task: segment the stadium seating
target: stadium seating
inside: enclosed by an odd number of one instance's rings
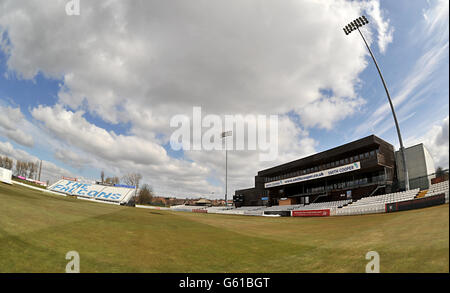
[[[340,209],[336,209],[331,211],[330,215],[354,215],[376,213],[381,213],[385,212],[385,205],[389,203],[411,200],[415,198],[419,191],[419,188],[407,191],[367,197],[362,198]]]
[[[246,206],[237,208],[231,207],[204,207],[181,205],[169,208],[175,211],[183,211],[192,212],[201,209],[208,213],[239,215],[261,216],[265,215],[265,212],[274,212],[324,210],[329,210],[331,216],[355,215],[379,213],[386,213],[386,204],[405,201],[414,200],[420,194],[426,197],[445,193],[447,204],[449,196],[449,181],[433,184],[427,192],[420,192],[419,188],[406,191],[366,197],[354,201],[350,199],[336,201],[313,203],[305,205],[301,204],[268,207],[264,206]]]
[[[436,195],[444,193],[445,195],[446,203],[450,202],[449,201],[449,181],[447,180],[442,182],[434,184],[431,185],[428,191],[425,195],[425,197],[433,196]]]
[[[339,201],[326,202],[314,203],[310,204],[302,207],[296,210],[312,210],[331,209],[340,208],[352,202],[350,201],[352,200],[341,200]]]
[[[49,190],[65,194],[76,196],[81,198],[92,199],[107,202],[122,203],[126,203],[130,200],[134,193],[136,189],[131,188],[112,186],[108,186],[96,184],[87,183],[62,179],[47,188]]]

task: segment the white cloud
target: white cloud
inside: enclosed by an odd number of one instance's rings
[[[208,184],[206,180],[208,173],[207,169],[195,163],[170,158],[161,146],[148,140],[133,136],[118,135],[113,132],[109,132],[86,121],[82,112],[74,112],[64,109],[60,104],[53,107],[44,107],[40,106],[31,110],[33,117],[38,121],[42,123],[42,127],[61,141],[82,151],[81,155],[69,150],[56,149],[55,156],[58,160],[79,168],[87,164],[101,169],[105,169],[111,174],[121,176],[128,172],[140,172],[144,175],[147,182],[151,182],[157,192],[167,192],[167,186],[184,186],[187,193],[198,192],[204,189]],[[176,192],[177,187],[171,189]],[[216,187],[206,187],[211,189]]]
[[[424,28],[427,35],[433,35],[438,38],[445,38],[445,30],[447,33],[447,39],[448,37],[448,29],[449,7],[449,2],[446,0],[438,0],[434,1],[430,8],[423,11],[424,21],[425,19],[425,24]]]
[[[378,47],[381,53],[385,53],[389,43],[392,43],[393,40],[394,28],[388,24],[390,23],[389,19],[385,18],[383,14],[384,14],[380,7],[380,3],[377,1],[370,1],[364,3],[365,8],[371,20],[375,23],[377,30],[377,41]]]
[[[117,162],[128,161],[138,164],[144,164],[146,165],[167,163],[167,158],[166,151],[159,145],[135,136],[131,136],[117,135],[113,132],[109,132],[86,121],[83,117],[83,111],[74,112],[66,110],[59,104],[54,107],[45,107],[39,106],[31,111],[34,118],[44,123],[44,126],[52,133],[64,141],[87,152],[93,153],[104,159]]]
[[[268,168],[313,154],[317,145],[316,141],[309,137],[309,133],[298,126],[289,116],[284,115],[279,117],[278,155],[274,161],[260,162],[258,156],[259,153],[255,151],[228,151],[228,190],[234,191],[236,189],[240,189],[253,186],[254,182],[254,178],[260,170]],[[203,163],[220,182],[222,187],[225,185],[225,151],[213,151],[209,152],[197,151],[190,151],[185,153],[188,158],[194,161]]]
[[[413,145],[418,143],[422,143],[426,146],[434,160],[434,165],[437,167],[449,168],[449,116],[438,123],[432,125],[422,137],[413,137],[408,139],[408,145]]]
[[[300,126],[283,117],[279,139],[286,148],[280,150],[279,162],[295,159],[314,151],[315,141],[309,137],[305,129],[312,127],[331,129],[335,123],[352,115],[365,101],[355,93],[360,83],[358,76],[367,65],[367,52],[358,35],[345,36],[341,28],[366,10],[376,25],[367,27],[369,42],[374,34],[378,34],[378,45],[383,52],[392,40],[392,30],[380,9],[378,1],[258,1],[254,0],[220,1],[201,0],[190,3],[183,1],[144,1],[137,3],[118,1],[83,1],[79,18],[65,15],[65,1],[5,1],[0,4],[0,33],[7,32],[10,45],[3,41],[0,46],[7,54],[8,70],[25,79],[33,79],[39,71],[49,78],[61,79],[57,106],[40,106],[30,111],[47,135],[57,159],[76,166],[109,167],[112,172],[123,173],[127,170],[140,170],[159,192],[212,192],[223,195],[223,188],[212,183],[223,178],[223,167],[217,153],[185,153],[186,160],[172,159],[161,145],[168,142],[171,131],[168,121],[175,114],[190,114],[193,106],[200,106],[208,112],[219,115],[241,113],[284,115],[292,110],[300,116]],[[256,152],[232,152],[229,157],[236,164],[230,172],[233,187],[252,180],[252,176],[263,166],[258,161]],[[126,136],[110,132],[87,121],[83,114],[87,112],[110,123],[130,123],[130,131]],[[90,163],[78,162],[80,156]],[[322,91],[333,92],[332,96],[325,95]]]
[[[334,128],[334,123],[341,120],[350,115],[356,112],[365,102],[362,98],[348,99],[337,99],[333,97],[326,99],[322,99],[308,105],[300,110],[301,123],[307,127],[312,127],[316,126],[324,128],[330,130]]]
[[[0,134],[1,134],[24,146],[31,147],[35,144],[32,136],[26,133],[21,129],[24,125],[25,119],[20,109],[21,108],[4,107],[0,105]]]
[[[90,160],[87,159],[87,157],[74,152],[68,149],[56,149],[54,153],[54,157],[58,160],[68,165],[80,170],[84,167],[89,164]]]
[[[0,25],[6,26],[12,46],[7,66],[25,78],[32,78],[40,71],[49,76],[63,79],[64,83],[59,94],[60,102],[76,109],[82,107],[109,122],[132,121],[137,129],[143,122],[139,121],[145,113],[149,113],[155,122],[145,123],[146,131],[160,131],[168,126],[157,123],[194,105],[200,105],[215,113],[232,113],[241,109],[261,113],[283,113],[327,98],[320,94],[320,89],[331,89],[339,102],[353,106],[349,99],[355,96],[354,87],[358,75],[366,65],[364,58],[367,53],[358,38],[346,37],[340,28],[363,10],[371,7],[370,14],[381,22],[378,1],[360,3],[343,1],[287,2],[243,1],[225,4],[212,1],[201,1],[188,5],[181,1],[170,3],[147,1],[138,5],[114,1],[102,2],[96,1],[84,2],[81,17],[67,17],[64,12],[65,1],[4,1],[0,18]],[[37,29],[36,23],[47,29]]]

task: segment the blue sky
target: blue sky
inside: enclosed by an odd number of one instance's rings
[[[285,115],[282,124],[286,132],[279,141],[288,143],[280,148],[281,156],[274,162],[248,164],[251,154],[231,152],[230,189],[248,187],[257,171],[263,168],[327,149],[374,133],[398,147],[398,140],[384,89],[375,67],[357,33],[345,36],[341,28],[362,13],[368,15],[370,23],[362,29],[369,41],[383,73],[395,105],[406,147],[423,141],[433,156],[436,164],[448,168],[449,65],[448,42],[448,3],[444,1],[403,1],[326,2],[315,5],[299,3],[294,10],[286,4],[261,5],[247,0],[237,12],[235,3],[219,9],[201,1],[191,6],[169,7],[149,1],[148,7],[126,9],[114,1],[107,5],[81,2],[82,12],[80,16],[64,16],[65,0],[40,5],[35,1],[4,1],[0,6],[0,31],[3,36],[0,53],[0,110],[6,119],[0,121],[0,154],[43,159],[50,166],[46,176],[50,181],[64,174],[97,179],[102,168],[110,176],[138,170],[158,193],[170,195],[223,194],[223,153],[173,151],[168,141],[170,116],[180,113],[192,113],[192,106],[201,106],[209,112],[220,115],[246,112]],[[319,16],[331,20],[319,30],[312,19],[301,13],[316,9]],[[161,14],[145,16],[146,8]],[[20,11],[23,18],[11,17]],[[314,28],[312,34],[301,27]],[[262,31],[261,24],[267,24],[268,29]],[[180,11],[176,18],[169,12]],[[202,13],[207,7],[212,13]],[[18,127],[14,130],[8,120]]]

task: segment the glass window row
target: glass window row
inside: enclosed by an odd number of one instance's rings
[[[331,169],[337,167],[355,162],[367,159],[374,157],[379,153],[378,149],[374,150],[358,154],[358,155],[348,157],[338,160],[317,166],[281,175],[277,176],[267,177],[264,178],[265,183],[289,178],[304,175],[311,173],[317,172],[321,170]]]

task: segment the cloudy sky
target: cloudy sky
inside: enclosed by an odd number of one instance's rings
[[[67,16],[65,8],[68,0],[31,1],[0,0],[0,154],[22,159],[44,161],[42,179],[53,181],[62,175],[99,179],[100,171],[105,170],[106,176],[120,176],[129,172],[140,172],[158,195],[224,197],[225,157],[224,151],[175,151],[170,146],[169,139],[174,130],[170,125],[171,118],[178,114],[191,116],[193,107],[200,106],[205,114],[229,115],[246,114],[279,116],[278,156],[275,161],[262,162],[258,160],[258,151],[229,151],[229,195],[236,189],[250,187],[258,170],[312,154],[374,133],[398,147],[398,141],[384,90],[368,52],[358,34],[345,35],[341,27],[364,13],[371,22],[362,29],[367,38],[382,69],[394,102],[406,147],[423,142],[432,154],[436,166],[449,166],[449,43],[448,1],[359,1],[241,0],[149,1],[81,0],[80,16]]]

